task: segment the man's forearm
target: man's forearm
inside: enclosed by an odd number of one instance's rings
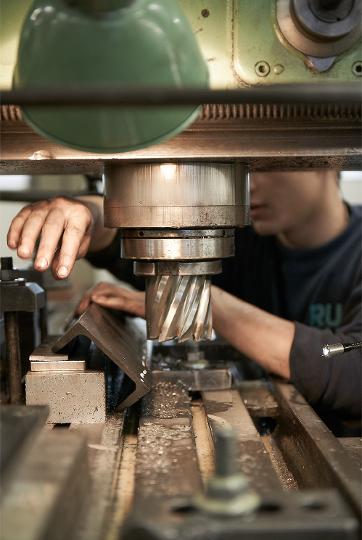
[[[286,378],[290,378],[289,356],[294,337],[295,327],[294,323],[278,317],[249,304],[214,286],[212,290],[213,324],[215,331],[241,352],[258,363],[266,369]]]
[[[89,252],[97,252],[109,246],[112,242],[118,229],[104,227],[103,210],[103,197],[99,195],[90,195],[88,196],[84,196],[77,198],[81,201],[88,207],[92,214],[94,222],[92,237],[89,248]]]

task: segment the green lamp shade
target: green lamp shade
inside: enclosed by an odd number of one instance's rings
[[[81,87],[110,87],[115,86],[144,88],[151,87],[206,87],[208,83],[208,71],[192,31],[176,0],[91,0],[35,0],[26,18],[22,29],[13,83],[15,88],[76,86]],[[153,108],[99,107],[32,107],[23,108],[24,118],[37,132],[64,145],[87,151],[109,153],[127,151],[155,144],[178,133],[194,120],[198,113],[198,108],[192,107]]]

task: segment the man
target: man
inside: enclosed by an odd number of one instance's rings
[[[349,207],[340,197],[337,172],[320,170],[308,172],[253,173],[251,184],[251,214],[253,226],[238,231],[235,258],[224,262],[224,273],[216,279],[212,294],[214,327],[217,332],[243,353],[271,372],[291,380],[310,402],[321,412],[333,413],[341,417],[361,417],[361,354],[359,350],[329,359],[321,357],[322,346],[327,343],[356,341],[361,339],[362,207]],[[17,250],[20,257],[31,258],[37,238],[41,238],[34,265],[41,271],[51,265],[56,275],[61,279],[69,274],[76,258],[85,255],[97,266],[106,266],[123,278],[132,279],[130,267],[120,260],[117,233],[102,226],[102,213],[99,199],[91,198],[76,201],[59,198],[26,207],[14,218],[8,234],[8,246]],[[83,311],[90,301],[144,316],[144,293],[126,290],[111,284],[99,284],[82,299],[77,311]]]

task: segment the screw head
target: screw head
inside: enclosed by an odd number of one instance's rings
[[[264,61],[260,61],[255,64],[255,70],[256,74],[260,77],[266,77],[270,72],[270,66],[268,62]]]
[[[353,63],[352,68],[352,73],[356,76],[362,76],[362,61],[357,61]]]

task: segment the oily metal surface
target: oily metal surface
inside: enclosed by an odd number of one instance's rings
[[[361,471],[357,462],[351,459],[346,450],[338,440],[329,430],[305,400],[292,385],[279,383],[275,385],[275,396],[280,408],[280,414],[277,428],[274,433],[274,437],[285,458],[287,464],[301,488],[317,487],[322,488],[337,488],[342,492],[360,518],[362,513]]]
[[[18,463],[16,471],[3,493],[0,500],[1,528],[1,539],[6,540],[61,540],[74,538],[74,530],[83,512],[87,506],[87,499],[90,489],[87,449],[84,439],[66,430],[41,431],[33,442],[30,448]]]
[[[143,333],[131,318],[119,318],[97,305],[92,304],[52,346],[54,352],[59,351],[74,340],[77,336],[85,336],[95,343],[98,348],[109,358],[119,366],[134,384],[132,390],[118,406],[118,408],[125,408],[136,402],[150,390],[151,376],[146,363],[146,341]]]
[[[159,382],[182,383],[188,391],[201,391],[221,389],[230,389],[232,386],[232,374],[230,369],[209,369],[180,369],[176,371],[171,370],[167,371],[159,370],[152,370],[152,384],[156,384]]]
[[[272,393],[272,390],[266,382],[262,381],[243,381],[239,389],[241,397],[249,413],[253,418],[260,417],[276,418],[279,414],[279,406],[275,398]]]
[[[191,401],[188,393],[182,385],[169,382],[159,382],[153,388],[149,394],[143,399],[138,434],[138,444],[136,458],[136,470],[135,495],[134,506],[140,507],[143,501],[157,498],[173,496],[189,496],[201,489],[201,476],[198,468],[194,434],[192,428]]]
[[[85,371],[85,360],[52,360],[50,361],[31,361],[31,372],[46,372],[53,371],[51,372],[76,371]]]
[[[247,519],[218,517],[199,512],[192,508],[187,498],[177,497],[150,500],[131,514],[124,527],[121,540],[134,540],[138,538],[144,540],[268,540],[276,539],[291,540],[331,539],[336,540],[359,540],[358,522],[339,494],[333,491],[308,490],[304,492],[275,492],[271,498],[263,501],[260,510]],[[317,504],[321,507],[316,510]]]
[[[9,405],[0,407],[0,438],[1,442],[0,463],[0,469],[2,484],[15,468],[17,468],[22,456],[42,427],[45,423],[48,413],[48,408],[44,406],[31,407],[27,407],[16,405]]]
[[[286,540],[308,540],[312,538],[332,538],[336,540],[357,540],[359,536],[359,522],[345,500],[343,492],[337,493],[338,482],[326,489],[320,489],[317,474],[313,488],[300,491],[284,484],[279,477],[281,470],[273,461],[272,453],[265,445],[239,395],[236,390],[203,392],[200,407],[204,410],[211,432],[223,426],[232,426],[236,435],[241,453],[238,465],[247,476],[252,486],[262,497],[261,507],[247,519],[218,517],[198,511],[194,505],[193,496],[200,491],[200,472],[195,465],[195,449],[193,436],[199,437],[201,433],[196,429],[194,433],[190,429],[190,400],[181,383],[175,384],[158,383],[144,399],[140,419],[140,427],[137,451],[135,493],[131,510],[122,529],[122,540],[133,540],[138,537],[147,540],[236,540],[282,538]],[[243,394],[252,396],[252,382]],[[269,403],[265,410],[275,410],[275,403]],[[197,449],[198,460],[203,459]],[[193,423],[194,429],[200,425]],[[299,433],[294,437],[298,441]],[[261,411],[262,403],[257,411]],[[252,408],[256,410],[255,402]],[[255,387],[254,399],[257,391]]]
[[[211,287],[211,280],[206,275],[182,276],[160,275],[146,279],[146,307],[147,333],[149,339],[156,339],[161,342],[176,338],[181,342],[191,338],[197,341],[204,339],[210,339],[212,332]]]
[[[343,437],[338,439],[343,446],[346,450],[348,454],[352,459],[356,461],[362,471],[362,437]]]
[[[104,424],[71,424],[70,429],[71,433],[87,438],[88,457],[91,485],[87,500],[87,509],[79,522],[74,526],[72,540],[91,540],[118,539],[118,534],[111,534],[111,530],[115,525],[118,506],[121,502],[117,495],[117,485],[116,478],[119,471],[121,455],[123,459],[125,450],[124,446],[127,435],[125,435],[124,424],[126,412],[109,414]],[[122,496],[126,493],[128,486],[122,485]]]

